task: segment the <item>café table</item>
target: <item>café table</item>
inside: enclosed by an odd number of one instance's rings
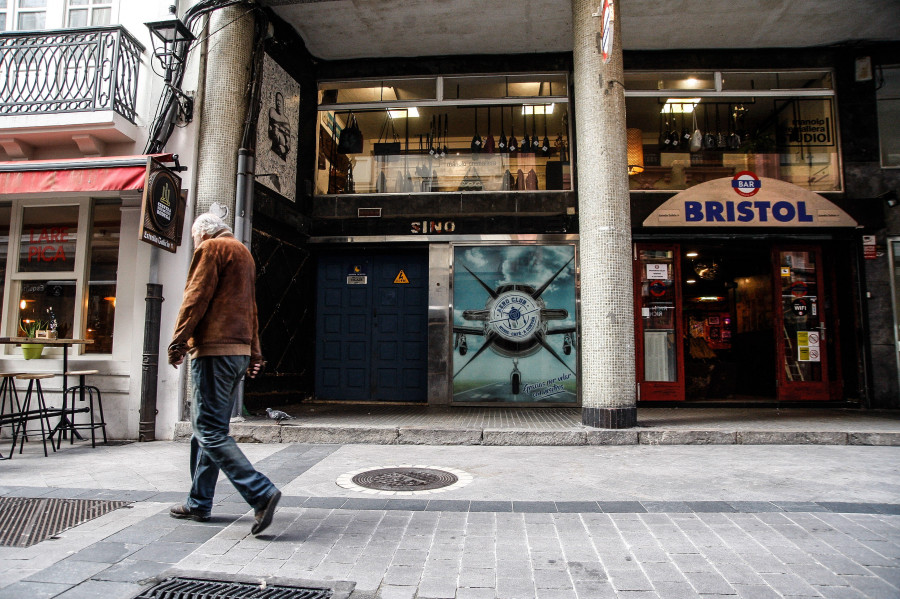
[[[63,382],[63,409],[59,420],[50,435],[51,439],[58,432],[65,438],[67,431],[71,429],[72,434],[80,440],[84,438],[72,427],[73,423],[68,418],[66,408],[67,373],[69,372],[68,365],[68,348],[73,345],[86,345],[93,344],[94,340],[86,339],[64,338],[39,338],[17,337],[0,337],[0,344],[8,345],[39,344],[46,346],[63,348],[62,356],[63,360],[62,372]]]

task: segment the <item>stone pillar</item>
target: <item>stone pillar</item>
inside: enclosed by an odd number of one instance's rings
[[[251,68],[254,33],[254,15],[241,16],[249,10],[246,6],[236,5],[217,10],[211,13],[207,30],[215,33],[209,37],[207,50],[204,98],[200,122],[197,189],[195,207],[195,216],[208,211],[213,201],[225,206],[230,211],[224,220],[232,226],[234,222],[238,151],[240,147],[249,96],[248,89]]]
[[[581,354],[582,421],[585,425],[606,428],[628,428],[636,425],[635,361],[630,202],[627,166],[624,85],[621,37],[618,15],[614,20],[614,42],[609,61],[604,64],[599,50],[601,19],[592,15],[603,2],[596,0],[573,0],[574,87],[576,144],[576,168],[579,205],[581,309]]]

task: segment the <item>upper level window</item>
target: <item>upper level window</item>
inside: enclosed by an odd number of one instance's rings
[[[68,0],[67,19],[67,27],[103,26],[111,23],[112,13],[112,0]]]
[[[881,167],[900,167],[900,65],[879,67],[878,87],[876,93],[878,126],[880,142]]]
[[[481,75],[400,78],[387,80],[324,82],[319,85],[319,143],[316,194],[403,193],[565,190],[571,189],[569,150],[568,87],[566,73],[543,74]],[[341,144],[341,134],[355,122],[363,140],[353,149]]]
[[[725,71],[699,72],[627,72],[625,76],[627,121],[630,165],[642,154],[638,168],[631,168],[630,187],[634,190],[663,191],[684,189],[715,178],[731,177],[742,171],[752,171],[758,176],[779,179],[816,192],[838,191],[842,190],[835,102],[831,71],[771,71],[773,72]]]
[[[47,0],[9,0],[15,4],[16,14],[16,30],[35,30],[45,28]]]

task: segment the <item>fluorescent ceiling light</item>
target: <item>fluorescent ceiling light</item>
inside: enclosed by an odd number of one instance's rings
[[[403,118],[415,118],[420,116],[416,107],[409,107],[411,108],[395,109],[388,109],[389,114],[392,119]]]
[[[664,114],[687,114],[692,113],[697,104],[699,104],[701,100],[700,98],[668,98],[661,111]]]
[[[522,115],[528,115],[543,114],[545,115],[554,113],[554,106],[555,106],[552,102],[551,104],[535,105],[523,105],[522,110]]]

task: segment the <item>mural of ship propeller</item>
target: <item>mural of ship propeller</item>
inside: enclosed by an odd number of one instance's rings
[[[463,356],[468,350],[465,335],[483,336],[485,341],[466,363],[454,374],[454,378],[488,349],[501,356],[517,359],[535,354],[543,348],[571,372],[575,374],[546,339],[551,335],[564,335],[563,352],[568,355],[577,329],[573,326],[554,328],[549,327],[548,322],[568,319],[568,310],[547,308],[541,295],[574,259],[573,256],[545,282],[537,288],[530,285],[514,283],[503,283],[495,289],[490,287],[466,266],[461,265],[478,283],[488,295],[484,309],[466,310],[462,314],[464,320],[483,323],[479,326],[453,326],[456,337],[455,346]]]

